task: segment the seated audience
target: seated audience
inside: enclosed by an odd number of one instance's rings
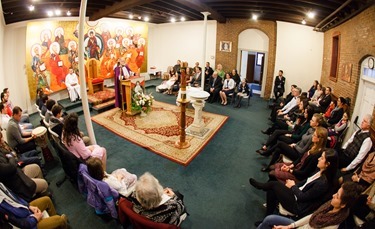
[[[40,111],[43,105],[42,96],[43,98],[44,93],[43,88],[38,88],[36,93],[37,95],[36,102],[36,106],[37,104]]]
[[[24,165],[20,163],[19,164],[15,154],[5,148],[1,147],[0,158],[0,181],[9,188],[11,189],[17,194],[29,202],[36,195],[44,195],[48,194],[47,190],[48,186],[47,182],[44,180],[42,172],[40,168],[37,164],[32,164]],[[22,170],[20,166],[24,166]]]
[[[292,131],[280,129],[275,130],[269,137],[261,149],[262,150],[266,151],[269,147],[276,145],[278,141],[281,141],[286,143],[289,144],[295,143],[301,140],[302,136],[310,129],[310,121],[313,117],[314,111],[312,108],[308,107],[304,112],[303,114],[304,115],[297,118],[296,122],[292,123],[293,127]]]
[[[219,92],[221,100],[222,101],[221,104],[225,106],[226,104],[227,106],[227,97],[232,93],[234,93],[235,83],[236,82],[232,79],[230,74],[228,73],[226,73],[225,77],[227,78],[224,81],[222,88],[223,89]]]
[[[339,151],[339,168],[341,168],[341,172],[347,172],[356,169],[359,164],[363,161],[370,150],[371,150],[372,144],[369,131],[371,126],[372,121],[372,117],[369,113],[363,117],[361,124],[361,129],[353,133],[353,134],[350,138]]]
[[[196,67],[195,70],[194,81],[190,84],[194,87],[201,87],[201,78],[202,80],[201,75],[202,77],[201,69],[200,67]]]
[[[137,176],[128,172],[125,168],[117,169],[110,174],[106,173],[104,170],[102,161],[98,158],[94,157],[90,157],[86,162],[87,167],[89,175],[93,178],[97,180],[106,182],[111,188],[115,189],[119,193],[124,196],[129,196],[134,189],[135,183],[137,180]]]
[[[355,202],[359,193],[355,184],[351,182],[348,182],[343,184],[339,190],[332,196],[332,199],[321,206],[314,213],[307,216],[297,221],[283,216],[277,215],[270,215],[266,217],[263,221],[258,227],[258,229],[278,229],[301,228],[336,228],[349,216],[350,208]]]
[[[62,137],[62,141],[69,151],[75,155],[78,158],[85,160],[85,161],[91,157],[96,157],[102,160],[103,164],[104,170],[106,170],[106,162],[107,158],[106,149],[97,145],[85,146],[84,142],[81,136],[80,131],[78,127],[78,115],[75,113],[70,113],[66,118],[64,124]]]
[[[5,154],[11,154],[15,158],[16,162],[19,166],[24,166],[30,164],[37,164],[40,168],[41,166],[41,158],[38,156],[39,152],[35,150],[29,151],[21,154],[17,154],[8,144],[3,137],[3,135],[0,131],[0,151],[4,153]]]
[[[172,94],[173,85],[176,83],[178,78],[177,78],[176,74],[172,73],[168,80],[164,81],[158,86],[156,87],[156,91],[159,92],[167,92],[167,94]]]
[[[235,105],[233,106],[236,108],[240,108],[241,106],[241,102],[243,97],[245,96],[249,96],[250,92],[249,86],[248,85],[246,81],[246,78],[244,78],[238,86],[238,94],[237,92],[235,101],[237,101]]]
[[[375,152],[371,152],[367,157],[365,161],[362,165],[362,166],[352,173],[347,173],[342,177],[340,178],[340,182],[351,181],[358,183],[363,189],[367,188],[374,182],[375,178]]]
[[[301,92],[301,88],[297,88],[299,87],[292,89],[293,94],[292,92],[293,97],[287,104],[280,109],[276,110],[272,112],[271,113],[271,121],[274,122],[276,121],[277,116],[282,116],[286,114],[297,105],[297,98],[300,96]]]
[[[52,131],[59,135],[59,136],[61,140],[61,137],[63,129],[63,123],[62,112],[62,108],[59,104],[55,104],[55,106],[54,104],[51,110],[52,114],[52,115],[49,120],[49,126]]]
[[[183,201],[183,197],[180,193],[169,188],[164,188],[160,185],[158,180],[154,176],[147,172],[142,175],[136,183],[135,190],[129,198],[133,203],[133,210],[137,213],[155,222],[171,224],[176,225],[180,225],[182,221],[186,218],[186,210]]]
[[[349,117],[348,112],[344,112],[344,114],[342,116],[341,120],[338,122],[333,126],[328,128],[328,135],[331,136],[338,136],[345,130],[348,125]]]
[[[10,119],[12,118],[7,114],[5,105],[2,103],[0,103],[1,119],[0,121],[1,127],[4,130],[6,130]],[[23,122],[22,121],[22,116],[19,125],[20,128],[22,132],[31,132],[33,128],[33,126],[31,123]]]
[[[10,116],[12,116],[12,107],[11,109],[8,103],[7,94],[3,92],[1,94],[1,103],[3,103],[6,108],[6,113]]]
[[[330,116],[328,117],[327,118],[327,124],[331,126],[332,125],[334,125],[339,122],[342,117],[344,113],[347,109],[347,101],[343,97],[339,97],[337,101],[337,105],[331,112]]]
[[[235,82],[236,86],[240,85],[241,81],[241,79],[236,69],[233,69],[231,73],[231,77]]]
[[[325,147],[327,139],[327,130],[323,127],[317,127],[313,135],[312,140],[312,145],[309,150],[302,155],[295,161],[292,163],[277,163],[273,166],[270,166],[271,171],[269,172],[270,177],[274,177],[278,180],[284,183],[288,180],[301,181],[307,179],[315,171],[318,160]]]
[[[29,203],[16,195],[10,190],[2,184],[0,182],[0,213],[5,216],[5,221],[19,228],[28,229],[28,228],[33,229],[53,229],[57,228],[61,229],[65,229],[69,228],[68,225],[67,218],[64,214],[62,215],[57,215],[55,208],[50,198],[46,196],[34,200]]]
[[[317,89],[318,84],[319,84],[318,80],[314,80],[314,82],[310,89],[308,91],[308,98],[312,99],[310,98],[312,98],[314,94]]]
[[[28,151],[35,150],[36,146],[34,139],[37,137],[30,132],[22,132],[19,127],[19,125],[22,115],[22,109],[17,106],[13,108],[13,115],[11,119],[9,121],[8,126],[6,132],[9,145],[19,153],[23,153]]]
[[[313,101],[309,104],[313,106],[314,106],[315,111],[319,113],[322,113],[326,111],[328,107],[331,102],[332,99],[331,94],[331,89],[330,87],[326,87],[323,94],[321,95],[317,101]]]
[[[73,67],[69,68],[69,74],[66,75],[65,80],[65,84],[68,90],[71,102],[74,102],[81,99],[80,91],[80,87],[77,75],[74,72]]]
[[[186,68],[185,77],[186,81],[186,85],[191,85],[194,81],[194,75],[192,69],[193,68],[188,67]]]
[[[43,104],[41,108],[40,107],[41,113],[43,116],[44,116],[47,111],[46,104],[49,98],[48,95],[44,94],[42,97],[42,102]]]
[[[281,155],[281,154],[293,161],[297,160],[298,158],[308,150],[312,142],[312,136],[314,132],[316,127],[320,127],[323,119],[321,115],[316,113],[313,116],[310,122],[311,128],[304,134],[299,142],[287,145],[287,143],[280,141],[274,146],[269,149],[265,151],[261,150],[256,151],[263,156],[267,156],[272,154],[272,158],[268,165],[261,170],[265,172],[269,171],[269,167],[278,161]]]
[[[207,83],[208,81],[212,75],[214,71],[210,66],[210,62],[206,62],[205,71],[205,78]]]
[[[208,89],[206,91],[211,94],[210,95],[208,99],[208,103],[213,103],[217,101],[219,93],[222,88],[222,81],[220,77],[218,77],[218,73],[215,71],[212,76],[209,82]]]
[[[215,71],[217,72],[217,74],[220,78],[220,79],[222,83],[225,78],[225,70],[224,72],[222,64],[217,64],[217,67]]]
[[[322,84],[318,83],[316,87],[316,89],[312,97],[309,97],[311,102],[316,102],[324,93]]]
[[[375,227],[375,183],[373,182],[371,186],[363,192],[363,194],[359,196],[354,205],[352,208],[352,214],[364,221],[364,224],[359,227],[360,228],[370,229]]]
[[[48,124],[49,123],[50,117],[53,115],[51,109],[52,111],[52,107],[56,104],[56,101],[52,99],[49,99],[46,104],[47,112],[45,114],[45,120]]]
[[[281,204],[284,209],[300,218],[312,213],[314,211],[325,201],[324,197],[332,191],[335,190],[335,176],[337,169],[337,156],[334,150],[328,149],[324,151],[319,159],[317,166],[319,171],[298,184],[292,180],[287,180],[285,184],[278,181],[271,181],[264,183],[258,182],[252,178],[249,179],[251,185],[260,190],[267,192],[267,198],[266,202],[267,206],[266,215],[272,215],[279,203]]]

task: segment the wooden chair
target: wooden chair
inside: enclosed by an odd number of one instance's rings
[[[86,65],[86,77],[89,90],[89,94],[92,94],[98,91],[103,91],[104,89],[104,80],[100,74],[99,72],[100,66],[99,61],[93,58],[87,61],[85,67]]]

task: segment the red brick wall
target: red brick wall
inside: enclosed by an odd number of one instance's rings
[[[224,23],[217,23],[217,31],[216,64],[222,64],[224,71],[230,71],[237,67],[238,47],[238,40],[239,34],[243,31],[247,29],[256,29],[260,30],[266,34],[269,38],[268,63],[267,72],[267,76],[262,80],[266,83],[264,96],[267,98],[270,96],[273,82],[273,75],[275,62],[276,44],[276,22],[268,21],[261,21],[261,20],[254,22],[254,21],[239,19],[231,19]],[[223,52],[219,51],[220,41],[232,41],[232,52]]]
[[[351,110],[353,111],[355,101],[359,83],[360,75],[360,65],[364,58],[370,55],[375,55],[375,6],[372,6],[354,18],[339,26],[324,33],[324,44],[323,59],[321,79],[320,80],[323,86],[329,86],[333,89],[333,93],[337,96],[347,97],[351,98],[352,103]],[[331,60],[332,36],[336,33],[340,33],[340,52],[337,82],[335,82],[329,79]],[[343,76],[345,64],[353,64],[350,82],[344,81],[341,77]]]

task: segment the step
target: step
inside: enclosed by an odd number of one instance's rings
[[[96,112],[98,114],[111,109],[115,107],[115,100],[111,100],[109,101],[108,101],[104,103],[93,106],[92,105],[92,110]]]
[[[83,108],[81,107],[76,107],[71,109],[70,109],[66,112],[68,113],[72,113],[74,112],[78,114],[76,115],[81,115],[85,112],[83,112]],[[92,108],[90,107],[89,109],[91,113],[92,109]]]
[[[67,99],[59,100],[58,103],[60,105],[69,113],[68,111],[77,107],[81,107],[82,105],[81,101],[80,100],[75,102],[71,102],[69,98]]]

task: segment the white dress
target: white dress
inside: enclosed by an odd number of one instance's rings
[[[126,169],[122,168],[114,171],[110,174],[105,173],[107,177],[106,177],[102,180],[107,183],[110,187],[116,190],[122,195],[127,197],[128,196],[134,191],[136,180],[137,182],[137,176],[134,174],[129,173]]]
[[[74,73],[70,74],[68,74],[65,79],[65,83],[69,93],[69,95],[71,102],[72,102],[78,99],[79,98],[81,98],[80,91],[80,87],[77,75]]]

